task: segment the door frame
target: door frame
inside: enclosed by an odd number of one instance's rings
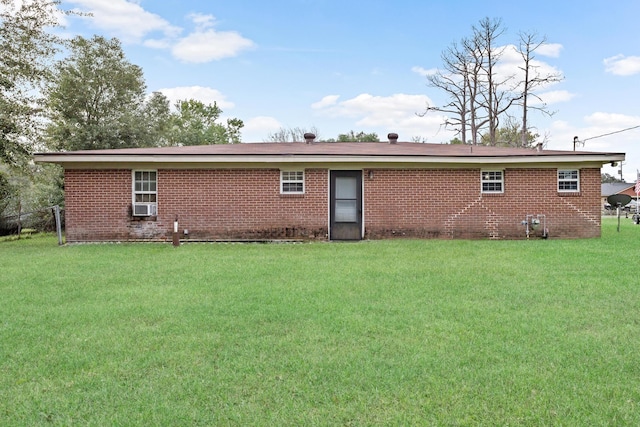
[[[330,241],[334,240],[339,241],[359,241],[363,239],[364,233],[364,184],[363,169],[330,169],[328,176],[328,236]],[[355,177],[357,181],[358,219],[357,224],[358,222],[359,235],[357,239],[334,239],[332,235],[333,233],[333,227],[334,205],[335,199],[334,195],[335,187],[335,177]]]

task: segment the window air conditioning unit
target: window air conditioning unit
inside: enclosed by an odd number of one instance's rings
[[[156,205],[154,204],[134,204],[133,207],[133,215],[136,216],[151,216],[156,215]]]

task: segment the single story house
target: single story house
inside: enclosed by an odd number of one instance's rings
[[[65,171],[66,242],[107,241],[171,241],[175,225],[181,240],[261,240],[284,239],[351,240],[403,237],[420,238],[522,239],[542,235],[554,238],[588,238],[601,236],[600,168],[604,163],[624,161],[624,153],[609,153],[505,148],[481,146],[397,142],[397,134],[389,134],[389,143],[315,143],[313,134],[303,143],[248,143],[225,145],[99,150],[43,153],[35,155],[35,161],[61,164]]]

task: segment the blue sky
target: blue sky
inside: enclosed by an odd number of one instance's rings
[[[426,85],[426,74],[441,66],[440,54],[449,45],[471,34],[471,27],[484,17],[501,19],[506,32],[497,40],[502,47],[517,43],[519,31],[534,31],[547,38],[548,45],[536,56],[541,69],[560,72],[565,80],[539,92],[555,115],[550,118],[532,113],[529,120],[540,135],[547,135],[547,148],[572,150],[574,135],[585,142],[578,149],[627,153],[627,160],[622,166],[625,179],[633,181],[640,166],[640,128],[602,137],[598,136],[640,125],[640,30],[638,24],[640,1],[544,0],[532,2],[490,1],[329,0],[217,1],[195,0],[62,0],[62,8],[91,12],[92,18],[66,18],[66,34],[90,37],[95,34],[121,39],[128,60],[143,68],[148,91],[161,91],[172,100],[194,98],[209,103],[216,101],[226,116],[244,120],[243,142],[260,142],[282,127],[317,128],[320,137],[331,138],[351,130],[377,133],[383,140],[389,132],[398,132],[402,141],[418,137],[431,143],[446,142],[455,136],[440,126],[443,118],[435,113],[419,118],[427,103],[442,103],[444,94]],[[505,72],[516,66],[505,51]],[[616,175],[619,168],[605,167],[602,171]]]

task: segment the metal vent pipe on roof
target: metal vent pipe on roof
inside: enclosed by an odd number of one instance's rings
[[[398,140],[398,134],[396,133],[390,133],[387,135],[389,142],[389,144],[396,144]]]
[[[315,141],[316,135],[312,133],[305,133],[304,135],[305,143],[308,144],[309,144]]]

